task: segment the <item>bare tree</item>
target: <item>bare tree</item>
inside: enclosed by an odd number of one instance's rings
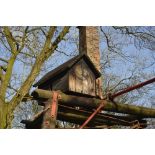
[[[102,55],[101,59],[102,69],[104,80],[103,79],[105,95],[109,93],[114,93],[127,87],[149,79],[155,76],[154,72],[155,58],[154,60],[155,52],[154,54],[155,32],[155,27],[135,26],[113,26],[109,27],[100,27],[101,45],[101,55]],[[151,106],[153,102],[152,98],[153,94],[154,84],[150,84],[152,85],[147,86],[124,95],[117,98],[117,100],[126,103],[132,103],[139,104],[147,106]]]
[[[54,27],[56,26],[48,27],[30,27],[0,27],[0,33],[1,37],[0,40],[1,42],[2,56],[0,60],[3,62],[0,68],[0,128],[10,128],[13,117],[13,112],[29,91],[32,85],[39,73],[42,67],[45,62],[54,52],[58,47],[58,46],[65,37],[68,32],[70,27]],[[13,68],[15,64],[18,60],[22,61],[29,66],[27,72],[27,76],[25,76],[22,83],[19,83],[17,89],[13,88],[11,80],[14,73]],[[9,87],[15,92],[11,96],[6,99]]]
[[[0,128],[10,128],[15,113],[16,119],[17,113],[22,117],[29,117],[33,112],[26,109],[32,108],[27,102],[25,110],[28,115],[24,115],[22,111],[24,111],[23,105],[19,106],[21,102],[30,91],[35,80],[41,77],[44,73],[73,56],[78,54],[79,45],[78,36],[78,30],[74,27],[4,27],[0,27],[0,121]],[[109,27],[99,27],[100,32],[101,58],[101,63],[103,79],[103,89],[105,97],[110,93],[114,93],[136,83],[141,82],[154,76],[155,52],[154,54],[155,46],[155,27],[145,27],[141,26],[137,27],[129,26],[113,26]],[[132,92],[116,99],[124,103],[138,103],[142,105],[149,102],[148,106],[154,103],[153,92],[154,86],[153,84],[149,86]],[[64,60],[60,59],[60,55],[64,55]],[[70,28],[70,34],[68,32]]]

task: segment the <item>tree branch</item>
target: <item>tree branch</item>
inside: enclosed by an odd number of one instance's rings
[[[10,102],[9,112],[8,121],[10,123],[13,118],[13,113],[12,113],[17,105],[21,102],[24,97],[29,91],[33,83],[38,75],[40,71],[42,66],[47,59],[51,56],[58,45],[63,39],[68,32],[69,31],[69,27],[64,27],[63,31],[60,34],[56,39],[52,45],[51,42],[53,36],[56,29],[56,27],[50,27],[48,32],[47,35],[43,48],[39,55],[38,55],[30,73],[25,81],[14,97],[12,99]]]
[[[0,58],[0,61],[2,61],[6,63],[8,63],[8,60],[4,59],[5,58]]]
[[[16,55],[17,51],[16,45],[16,41],[13,37],[11,32],[10,31],[8,27],[4,27],[4,34],[11,49],[11,52]]]
[[[26,35],[27,37],[28,25],[25,29],[24,34],[22,38],[22,44],[20,48],[18,49],[18,53],[20,53],[24,47],[25,45]]]
[[[59,35],[55,40],[53,43],[53,46],[55,46],[59,44],[59,43],[64,37],[68,32],[70,28],[70,26],[65,26],[64,28]]]

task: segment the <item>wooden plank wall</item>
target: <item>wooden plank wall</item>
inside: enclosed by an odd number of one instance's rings
[[[71,70],[69,74],[69,87],[70,91],[76,92],[89,95],[94,96],[96,96],[95,91],[95,76],[94,74],[89,67],[85,62],[86,61],[82,60],[78,62]]]

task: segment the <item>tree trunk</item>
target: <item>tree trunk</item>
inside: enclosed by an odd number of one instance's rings
[[[103,110],[108,111],[120,113],[135,115],[142,118],[155,118],[155,109],[147,108],[145,107],[132,105],[119,103],[114,103],[110,101],[97,99],[95,98],[82,97],[70,95],[65,94],[61,92],[59,92],[59,96],[58,101],[59,104],[63,104],[63,105],[75,107],[75,106],[79,107],[83,107],[87,109],[95,109],[99,106],[102,101],[103,103],[104,101],[105,105],[103,109]],[[39,100],[43,99],[47,99],[51,98],[53,92],[45,90],[37,89],[32,93],[33,98]]]
[[[7,121],[8,107],[9,106],[5,103],[3,104],[1,104],[0,107],[0,129],[6,129],[7,127],[7,123],[8,125]]]
[[[52,38],[56,29],[56,27],[50,27],[48,32],[46,38],[44,45],[40,53],[37,57],[29,75],[27,77],[23,84],[18,91],[13,97],[9,103],[8,112],[6,115],[7,115],[7,120],[6,117],[4,114],[4,111],[1,111],[0,114],[3,120],[3,116],[6,120],[7,124],[7,128],[11,128],[11,123],[14,117],[14,111],[15,109],[19,104],[23,98],[29,91],[32,85],[39,73],[41,68],[44,63],[54,52],[58,45],[63,39],[68,32],[70,27],[64,27],[62,31],[60,32],[58,36],[54,41],[55,42],[51,43]],[[8,71],[7,78],[8,79],[4,79],[5,83],[5,87],[4,87],[2,92],[6,92],[4,90],[8,84],[9,83],[5,81],[10,81],[13,64],[13,60],[14,62],[15,60],[14,56],[11,60],[10,65],[10,71]],[[1,89],[0,92],[0,96],[2,96],[3,101],[5,98],[4,93],[1,93]],[[10,46],[13,46],[9,37],[8,43],[10,40]],[[17,54],[20,51],[16,51]],[[9,33],[11,36],[10,32],[6,32]],[[0,120],[1,122],[1,117]],[[7,69],[9,69],[8,67]]]

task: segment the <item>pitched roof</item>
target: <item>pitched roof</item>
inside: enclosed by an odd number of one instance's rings
[[[38,82],[33,85],[35,87],[40,85],[53,78],[58,75],[64,71],[67,71],[68,70],[81,59],[84,58],[84,59],[88,64],[94,73],[96,77],[97,78],[101,76],[101,74],[90,59],[86,54],[82,54],[78,55],[74,57],[68,61],[59,66],[53,70],[49,72],[41,78]]]

